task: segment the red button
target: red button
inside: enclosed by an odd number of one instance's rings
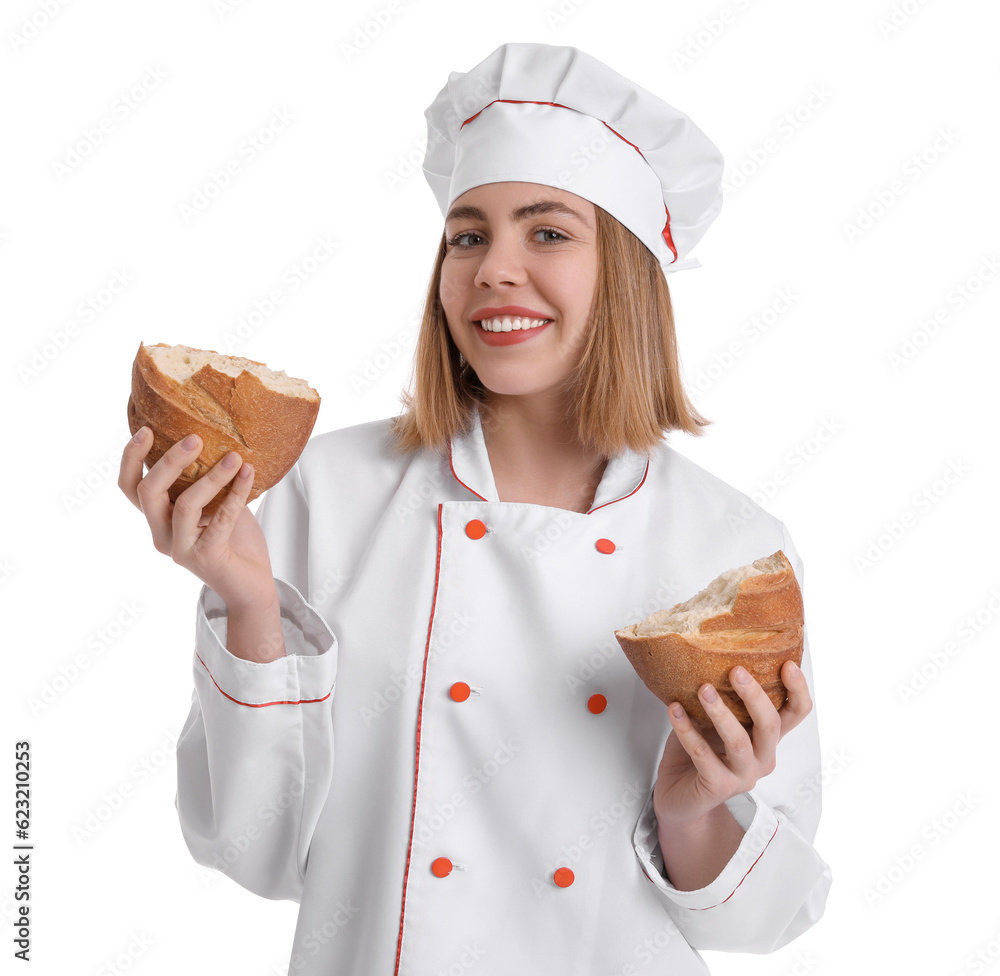
[[[553,876],[553,880],[556,885],[563,888],[570,886],[574,882],[575,878],[574,874],[571,869],[563,867],[556,870]]]
[[[486,535],[487,531],[486,525],[481,521],[477,519],[473,519],[466,524],[466,534],[472,539],[477,540],[482,538]]]
[[[450,697],[457,702],[463,702],[467,700],[471,693],[470,686],[464,682],[455,682],[450,689]]]
[[[433,874],[439,878],[443,878],[447,876],[451,873],[453,866],[452,862],[446,857],[439,857],[432,862],[431,869]]]
[[[614,552],[616,548],[615,544],[611,540],[602,538],[596,541],[596,547],[598,551],[604,554],[610,554]]]
[[[607,700],[605,696],[601,694],[593,694],[588,701],[588,707],[589,711],[595,714],[599,714],[604,711],[607,706]]]

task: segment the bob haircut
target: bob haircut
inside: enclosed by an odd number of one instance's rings
[[[584,348],[577,366],[566,379],[563,390],[568,416],[585,448],[613,458],[626,448],[646,454],[659,444],[665,432],[676,429],[698,436],[711,422],[696,412],[681,383],[671,300],[665,276],[654,254],[617,220],[596,204],[598,274]],[[490,394],[452,340],[439,297],[442,264],[446,253],[445,237],[442,233],[424,309],[411,376],[413,392],[403,391],[401,398],[405,412],[391,420],[396,450],[405,454],[422,448],[446,452],[451,438],[470,429],[475,410],[480,408],[484,425],[490,421]]]

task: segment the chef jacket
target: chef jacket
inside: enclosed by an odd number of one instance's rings
[[[268,543],[280,604],[286,656],[265,664],[238,659],[226,649],[226,605],[207,585],[197,603],[193,705],[178,742],[177,813],[192,857],[262,896],[301,902],[288,971],[293,974],[598,974],[687,976],[708,971],[698,949],[768,952],[798,936],[821,917],[831,872],[812,846],[820,812],[816,710],[779,743],[775,771],[726,804],[746,834],[720,875],[700,890],[676,890],[664,874],[651,796],[669,727],[666,707],[644,686],[621,651],[613,631],[692,596],[720,573],[782,549],[802,582],[802,564],[782,522],[663,442],[647,455],[627,450],[609,460],[589,512],[499,500],[478,415],[469,433],[452,438],[448,452],[394,453],[387,419],[314,436],[289,474],[266,494],[258,513]],[[811,686],[808,644],[801,664]]]

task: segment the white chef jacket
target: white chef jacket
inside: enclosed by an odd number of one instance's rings
[[[779,743],[776,770],[727,805],[747,833],[718,878],[697,891],[677,891],[663,874],[651,796],[669,727],[666,707],[643,685],[617,644],[613,631],[695,594],[719,573],[783,549],[802,584],[802,565],[782,522],[663,442],[648,455],[626,450],[609,461],[588,513],[498,499],[478,415],[469,434],[453,438],[448,453],[394,454],[387,419],[314,436],[289,474],[266,494],[258,514],[267,539],[280,601],[287,656],[263,665],[238,659],[226,650],[226,604],[205,586],[197,607],[193,705],[178,743],[178,813],[193,858],[265,897],[300,901],[289,973],[417,975],[531,973],[624,976],[707,973],[699,948],[767,953],[796,937],[821,917],[831,872],[811,845],[820,813],[816,710]],[[559,867],[573,872],[569,886],[554,883]],[[801,666],[812,685],[807,644]]]

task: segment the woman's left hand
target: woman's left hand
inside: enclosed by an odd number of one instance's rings
[[[784,735],[802,721],[812,709],[812,702],[804,675],[794,662],[786,661],[780,676],[788,691],[787,701],[779,711],[773,705],[757,681],[742,668],[734,668],[730,674],[732,686],[745,704],[753,723],[749,732],[743,728],[724,701],[708,683],[699,690],[699,698],[715,729],[699,732],[679,704],[673,702],[668,711],[674,732],[667,739],[654,790],[654,810],[660,825],[693,823],[730,798],[753,789],[759,779],[773,771],[777,744]]]

